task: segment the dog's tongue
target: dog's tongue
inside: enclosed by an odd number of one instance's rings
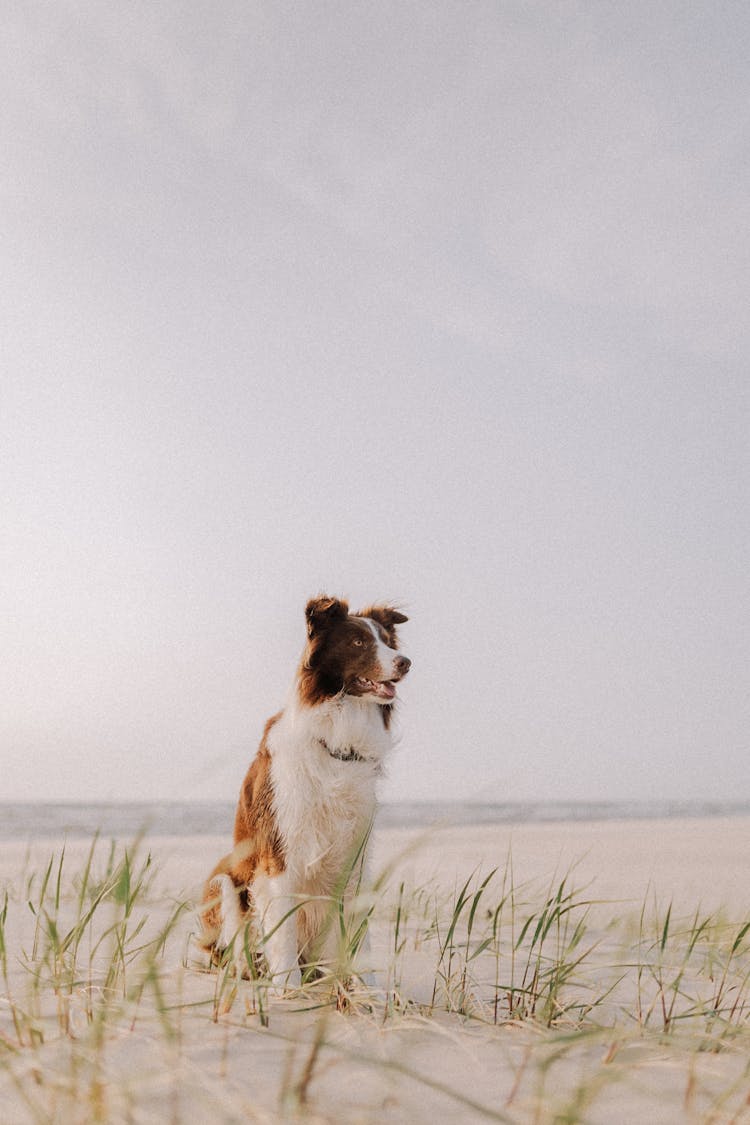
[[[395,698],[396,692],[395,685],[391,682],[375,682],[374,685],[375,694],[382,698],[391,699]]]

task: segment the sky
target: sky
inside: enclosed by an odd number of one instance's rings
[[[401,689],[400,734],[383,797],[499,801],[750,798],[750,489],[750,9],[742,3],[470,0],[172,3],[22,2],[6,12],[0,51],[0,607],[0,800],[234,799],[266,718],[284,703],[304,641],[304,603],[320,591],[349,598],[352,607],[390,599],[410,616],[400,636],[414,667]]]

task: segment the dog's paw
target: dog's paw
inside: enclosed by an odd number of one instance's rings
[[[274,974],[267,988],[267,995],[273,1000],[287,999],[292,995],[300,990],[302,985],[301,973],[298,967],[284,972],[279,972]]]

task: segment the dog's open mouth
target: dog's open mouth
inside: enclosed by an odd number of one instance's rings
[[[394,681],[376,681],[360,677],[355,680],[356,687],[364,693],[373,694],[382,699],[391,700],[395,698],[396,694],[396,685]]]

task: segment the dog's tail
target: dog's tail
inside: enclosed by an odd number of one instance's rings
[[[247,918],[249,906],[248,886],[244,879],[240,881],[235,870],[237,855],[235,851],[222,858],[212,872],[205,884],[200,915],[201,929],[199,944],[215,956],[220,956],[243,926]]]
[[[218,874],[211,882],[216,894],[218,890],[221,924],[221,929],[215,945],[220,951],[226,949],[243,927],[246,913],[242,908],[241,901],[242,889],[237,887],[228,874]]]

